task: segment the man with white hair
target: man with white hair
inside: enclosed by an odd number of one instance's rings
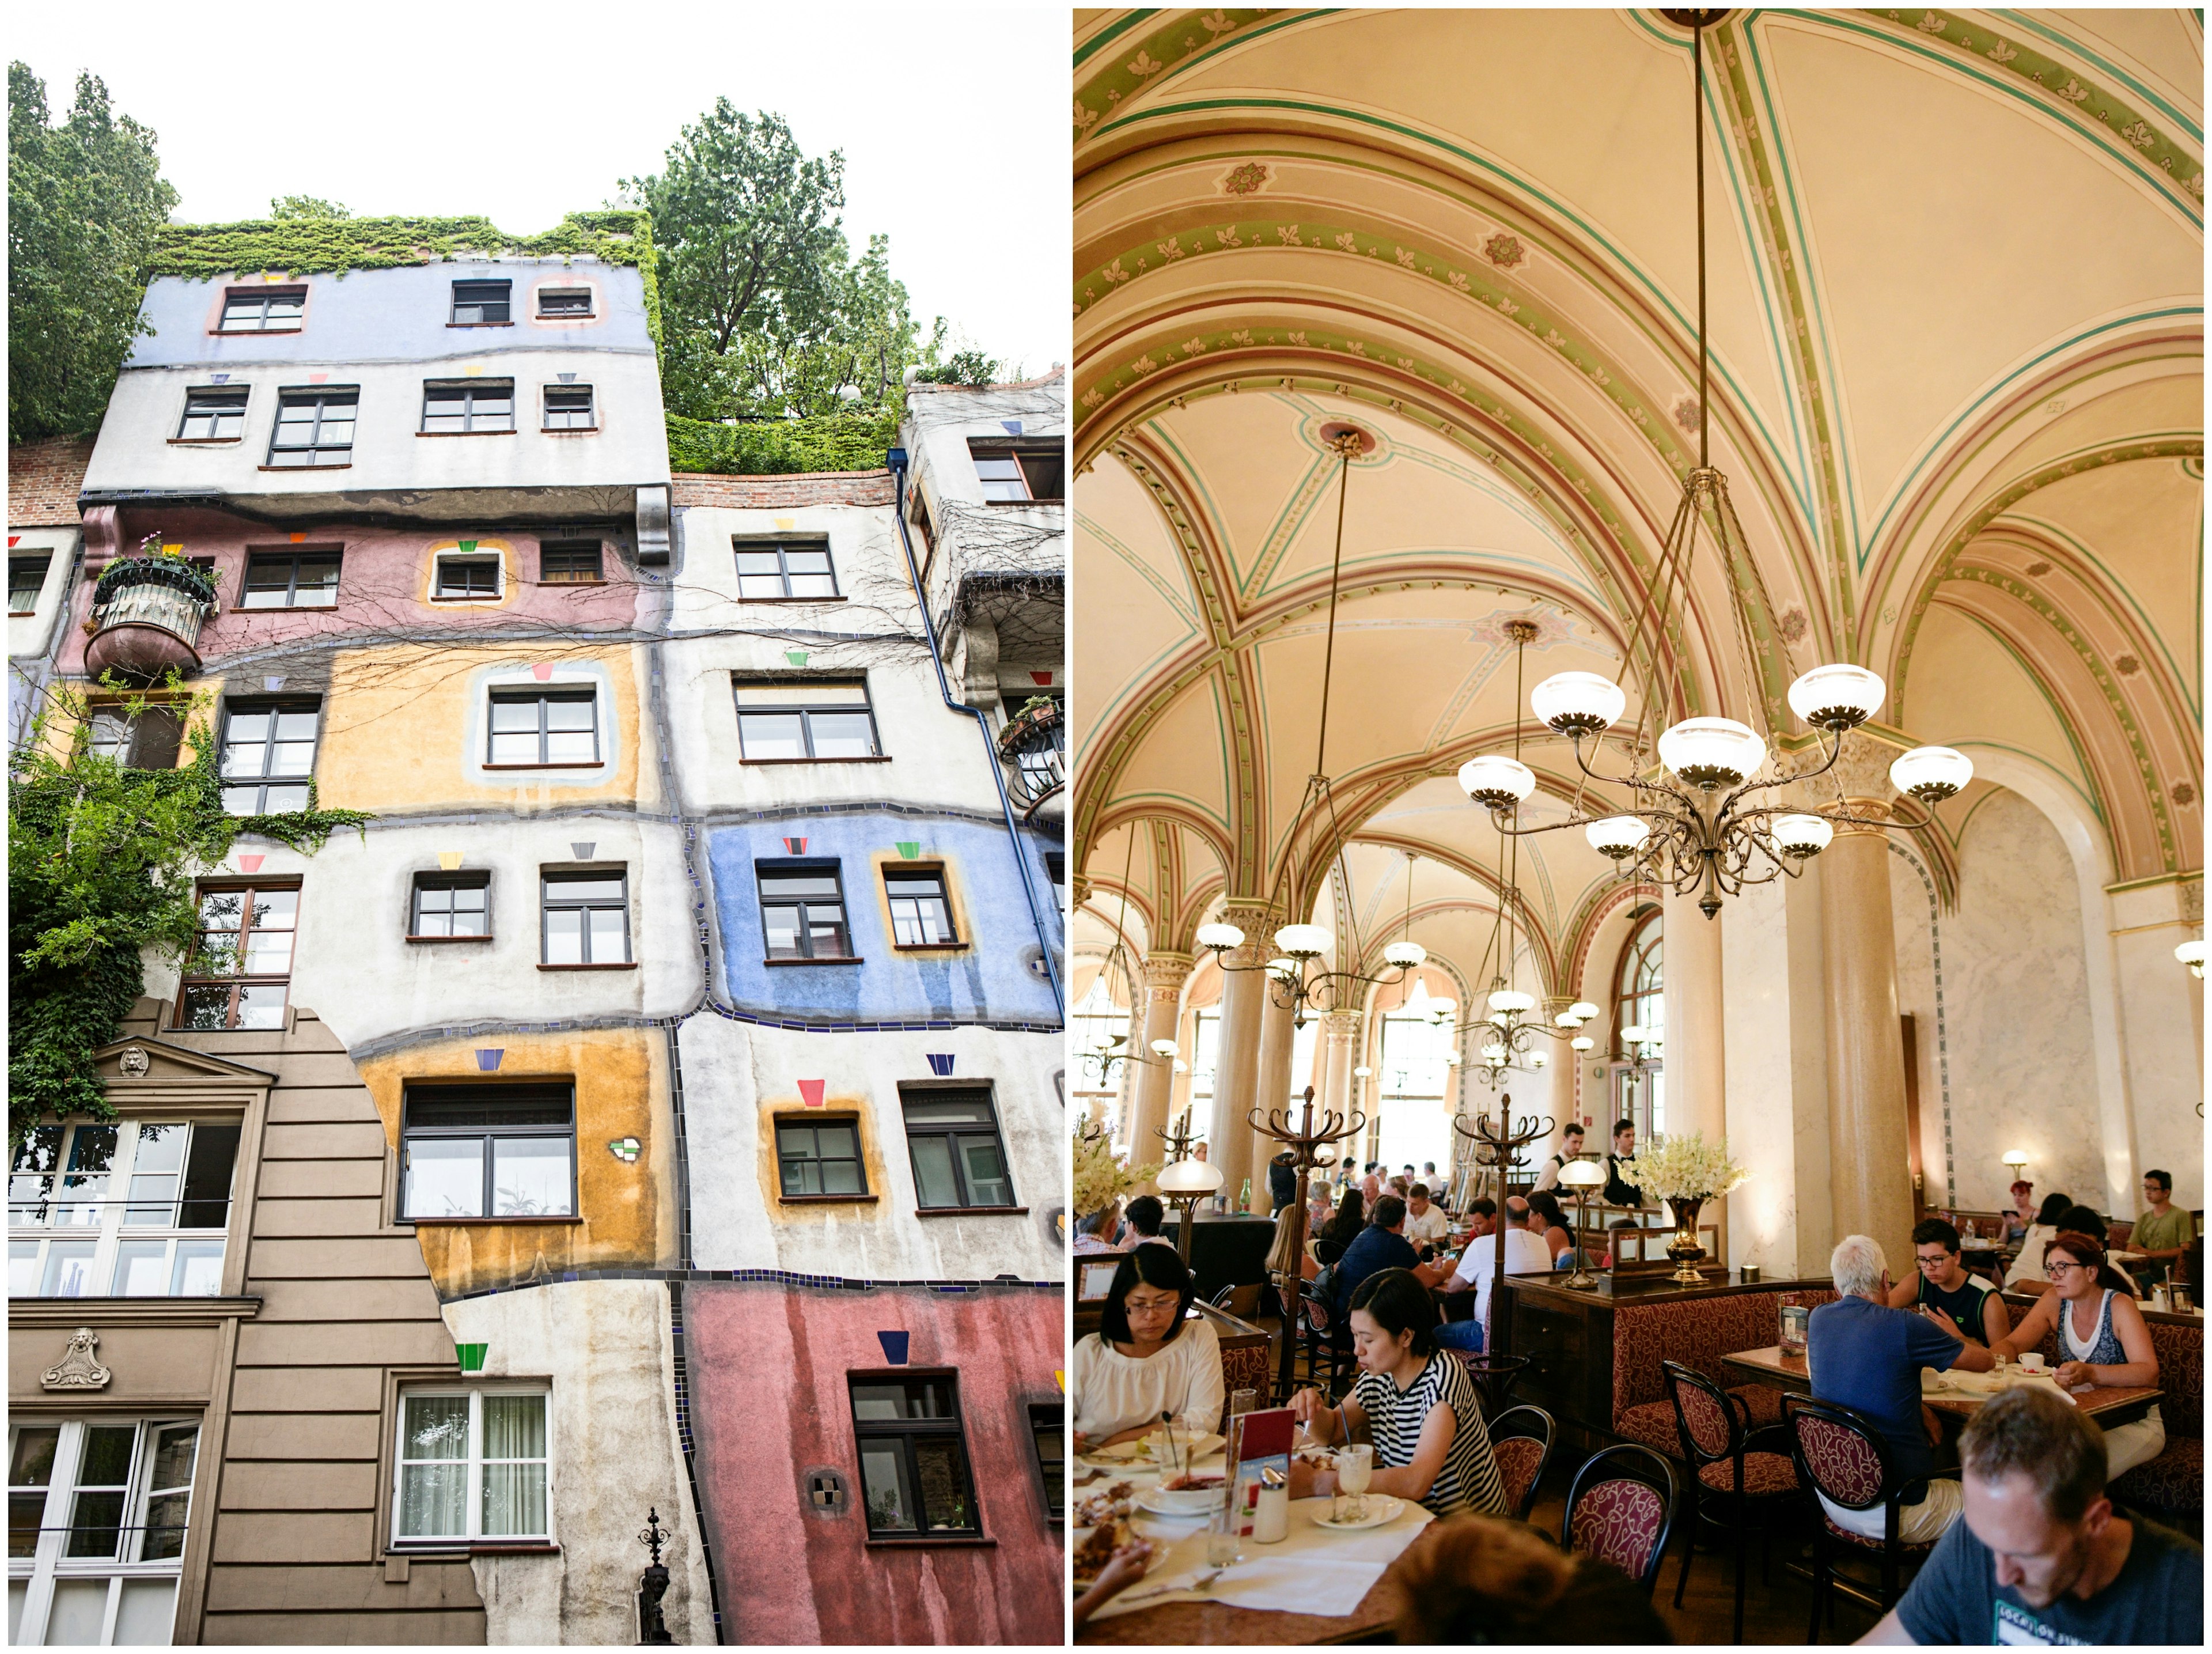
[[[1934,1478],[1940,1431],[1921,1401],[1919,1375],[1922,1366],[1985,1372],[1995,1365],[1988,1349],[1966,1342],[1956,1323],[1940,1309],[1905,1310],[1888,1307],[1892,1284],[1883,1250],[1871,1237],[1851,1234],[1835,1245],[1829,1267],[1839,1298],[1814,1310],[1808,1324],[1808,1375],[1814,1396],[1856,1408],[1875,1422],[1888,1447],[1893,1474],[1905,1484],[1899,1511],[1899,1538],[1911,1543],[1940,1537],[1960,1515],[1961,1493],[1957,1480]],[[1846,1530],[1880,1541],[1884,1532],[1884,1510],[1850,1511],[1823,1499],[1821,1502],[1830,1519]]]

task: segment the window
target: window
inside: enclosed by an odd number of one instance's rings
[[[241,1131],[237,1123],[123,1121],[33,1127],[15,1152],[9,1190],[9,1297],[198,1297],[220,1294],[233,1176]]]
[[[490,698],[489,768],[552,767],[598,764],[600,761],[596,718],[597,693],[592,688],[495,691]]]
[[[592,386],[545,386],[544,429],[594,429],[596,423]]]
[[[403,1393],[396,1463],[394,1542],[550,1540],[547,1391],[503,1388],[458,1391]]]
[[[27,615],[34,612],[51,562],[51,554],[33,557],[9,558],[9,611],[14,615]]]
[[[433,593],[434,601],[496,601],[501,594],[503,561],[498,555],[441,556],[435,560]]]
[[[933,1377],[853,1376],[849,1385],[867,1523],[870,1537],[980,1533],[980,1523],[967,1462],[953,1375]]]
[[[574,1214],[573,1090],[562,1083],[491,1085],[410,1085],[405,1092],[403,1119],[401,1217],[406,1219],[568,1217]]]
[[[218,331],[224,333],[296,331],[301,328],[307,289],[304,286],[264,287],[228,289]]]
[[[626,870],[553,873],[543,874],[542,963],[548,964],[618,964],[630,962],[627,915]]]
[[[758,762],[851,759],[881,757],[865,679],[834,680],[738,680],[735,684],[742,762]]]
[[[337,593],[341,554],[336,550],[320,549],[313,550],[250,552],[240,599],[240,607],[249,609],[320,607],[334,606]]]
[[[189,389],[184,414],[176,440],[190,441],[234,441],[241,438],[249,392],[246,388]]]
[[[358,399],[358,387],[283,391],[267,463],[276,468],[349,465]]]
[[[1632,1054],[1618,1035],[1622,1027],[1639,1024],[1652,1037],[1641,1049],[1648,1062],[1640,1069],[1631,1065],[1613,1070],[1615,1118],[1634,1119],[1644,1138],[1656,1137],[1666,1130],[1664,1071],[1659,1059],[1665,1031],[1662,912],[1655,905],[1635,915],[1636,921],[1617,964],[1614,986],[1613,1059],[1626,1064]]]
[[[593,313],[593,294],[589,287],[562,289],[544,287],[538,291],[538,316],[543,317],[588,317]]]
[[[785,1198],[865,1195],[867,1192],[855,1117],[777,1121],[776,1142],[781,1192]]]
[[[93,708],[87,735],[92,754],[108,758],[125,768],[143,770],[174,769],[181,741],[182,715],[174,708],[148,706],[135,718],[118,707]]]
[[[1065,1413],[1061,1407],[1032,1405],[1029,1409],[1032,1442],[1043,1485],[1048,1512],[1055,1523],[1065,1522],[1066,1508]]]
[[[1057,446],[1046,449],[969,441],[970,452],[987,502],[1059,501],[1062,496],[1063,453]]]
[[[486,938],[489,935],[488,907],[489,873],[417,873],[413,881],[409,940]]]
[[[296,885],[283,888],[204,887],[200,894],[199,935],[184,972],[175,1027],[191,1030],[270,1029],[283,1027],[300,893]]]
[[[836,862],[757,861],[756,869],[762,906],[767,959],[782,959],[846,960],[853,958]]]
[[[986,1091],[930,1090],[902,1096],[902,1103],[920,1207],[925,1209],[1012,1207],[1015,1201],[989,1093]]]
[[[468,380],[446,383],[429,381],[425,383],[422,431],[425,434],[464,434],[511,433],[515,429],[514,382],[510,380]]]
[[[1063,892],[1066,881],[1065,867],[1066,859],[1064,851],[1044,851],[1042,855],[1048,879],[1057,892]]]
[[[749,540],[734,537],[741,599],[755,600],[788,599],[828,599],[838,594],[827,538],[810,540]]]
[[[311,788],[319,715],[317,702],[232,702],[227,708],[221,755],[224,809],[229,814],[246,816],[300,811],[311,808]]]
[[[886,868],[884,879],[896,946],[915,947],[956,945],[959,941],[953,925],[943,870],[916,871]]]
[[[540,578],[542,583],[599,583],[603,579],[601,542],[594,540],[544,542],[540,546]]]
[[[199,1426],[198,1420],[122,1421],[105,1418],[21,1424],[10,1441],[9,1517],[9,1643],[15,1645],[167,1645],[172,1642],[175,1601],[189,1517]]]
[[[507,280],[455,281],[453,285],[453,310],[451,325],[474,325],[508,323],[511,282]]]

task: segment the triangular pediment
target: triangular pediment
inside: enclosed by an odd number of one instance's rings
[[[106,1085],[149,1083],[171,1085],[214,1081],[234,1085],[240,1081],[257,1086],[272,1084],[276,1077],[271,1073],[153,1038],[119,1039],[94,1052],[95,1069]]]

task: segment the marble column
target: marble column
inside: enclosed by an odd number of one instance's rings
[[[1909,1166],[1904,1066],[1887,834],[1877,827],[1840,827],[1820,861],[1829,1092],[1829,1177],[1833,1242],[1851,1232],[1869,1235],[1883,1246],[1896,1276],[1908,1269],[1913,1208]],[[1890,750],[1854,733],[1837,769],[1851,815],[1880,819],[1889,814],[1886,769]]]
[[[1261,1012],[1256,1107],[1261,1117],[1287,1107],[1294,1051],[1296,1006],[1280,1003],[1290,995],[1270,982]],[[1265,1131],[1252,1128],[1253,1177],[1253,1210],[1265,1213],[1272,1207],[1266,1185],[1267,1163],[1282,1146]],[[1234,1198],[1238,1190],[1231,1188],[1227,1192]]]
[[[1245,943],[1224,956],[1224,983],[1211,1120],[1206,1133],[1210,1162],[1224,1174],[1223,1193],[1233,1202],[1244,1180],[1252,1175],[1252,1135],[1247,1116],[1258,1093],[1262,1005],[1266,995],[1265,974],[1259,967],[1273,956],[1271,909],[1258,903],[1237,903],[1224,907],[1222,920],[1244,932]]]
[[[1363,1013],[1355,1010],[1334,1010],[1323,1015],[1322,1059],[1316,1066],[1316,1103],[1317,1114],[1327,1109],[1350,1116],[1354,1105],[1352,1069],[1357,1062]]]
[[[1134,1093],[1128,1138],[1132,1165],[1159,1163],[1167,1157],[1159,1134],[1170,1120],[1174,1079],[1173,1059],[1156,1056],[1150,1049],[1153,1040],[1176,1041],[1182,991],[1194,964],[1188,954],[1163,951],[1148,955],[1141,967],[1143,1011],[1135,1041],[1143,1061],[1131,1064],[1135,1068]]]
[[[1726,1135],[1723,958],[1722,916],[1707,917],[1698,909],[1697,891],[1686,895],[1663,896],[1664,1035],[1665,1121],[1668,1134],[1698,1132],[1708,1144],[1718,1144]],[[1719,1223],[1717,1256],[1729,1257],[1730,1197],[1719,1201],[1711,1215]]]

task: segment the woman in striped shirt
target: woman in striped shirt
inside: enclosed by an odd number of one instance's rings
[[[1341,1407],[1332,1407],[1319,1389],[1303,1389],[1291,1398],[1294,1412],[1322,1445],[1371,1440],[1375,1451],[1370,1492],[1418,1501],[1440,1518],[1468,1511],[1502,1517],[1507,1504],[1473,1383],[1460,1360],[1439,1349],[1433,1337],[1437,1316],[1431,1294],[1408,1270],[1393,1268],[1368,1277],[1353,1293],[1350,1312],[1352,1341],[1361,1375]],[[1293,1499],[1334,1493],[1335,1474],[1293,1459],[1291,1491]]]

